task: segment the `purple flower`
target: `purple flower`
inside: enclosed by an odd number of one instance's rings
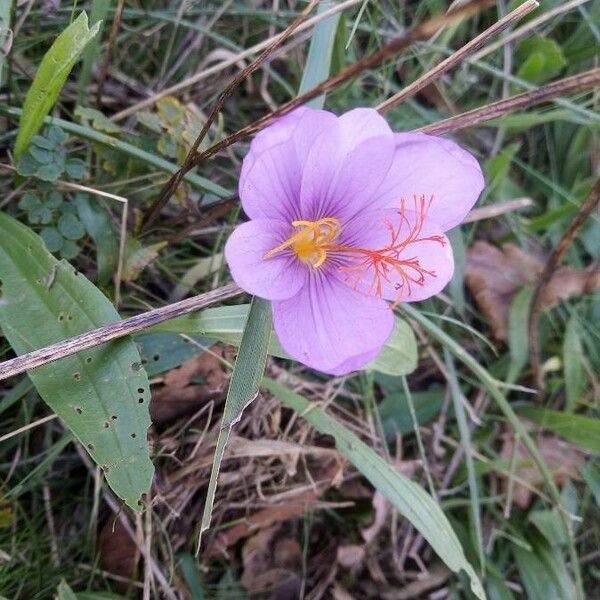
[[[278,120],[256,136],[243,163],[238,190],[244,211],[251,220],[237,227],[227,242],[225,254],[234,280],[247,292],[272,301],[274,327],[282,346],[291,357],[322,372],[338,375],[360,369],[376,357],[392,331],[395,317],[387,301],[419,301],[441,292],[450,279],[454,268],[452,249],[443,232],[459,224],[476,201],[484,185],[481,169],[473,156],[451,141],[418,133],[393,133],[383,118],[373,109],[354,109],[339,117],[326,111],[300,108]]]

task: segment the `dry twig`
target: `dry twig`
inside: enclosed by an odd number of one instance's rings
[[[600,68],[595,68],[588,71],[556,81],[536,89],[513,96],[420,128],[416,131],[437,135],[442,135],[500,117],[518,110],[528,109],[538,105],[550,102],[560,97],[592,89],[600,85]]]
[[[16,374],[47,364],[89,348],[95,347],[107,342],[133,334],[168,320],[190,313],[235,296],[241,294],[242,290],[236,284],[229,284],[212,291],[137,315],[133,317],[104,326],[41,349],[30,352],[0,364],[0,381]]]
[[[222,108],[225,102],[237,86],[262,65],[273,52],[277,48],[285,42],[302,23],[319,0],[310,0],[308,5],[297,19],[251,63],[236,75],[219,95],[217,100],[194,143],[188,153],[181,169],[171,177],[157,198],[144,215],[142,224],[145,228],[154,221],[162,209],[181,182],[186,173],[190,171],[195,165],[199,147]]]
[[[540,357],[539,346],[538,323],[542,307],[541,299],[545,288],[568,251],[586,220],[600,204],[600,180],[598,180],[561,239],[557,247],[549,256],[533,294],[530,311],[529,326],[530,360],[534,377],[535,385],[541,398],[544,393],[544,377]]]
[[[411,97],[430,84],[453,67],[459,64],[469,55],[479,49],[492,37],[505,30],[539,6],[539,2],[535,0],[528,0],[480,34],[422,76],[376,107],[379,112],[384,113]]]

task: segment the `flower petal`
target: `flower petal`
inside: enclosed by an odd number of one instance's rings
[[[468,152],[450,140],[418,133],[395,133],[396,148],[392,166],[387,177],[376,194],[378,204],[390,207],[398,207],[401,197],[410,204],[414,197],[426,196],[427,200],[434,197],[428,212],[428,218],[436,222],[443,232],[453,228],[461,222],[477,200],[484,186],[484,181],[481,169],[476,159]]]
[[[385,301],[355,292],[338,279],[335,273],[321,269],[311,272],[306,284],[297,295],[287,300],[273,303],[274,326],[280,342],[289,355],[306,365],[322,372],[339,375],[358,369],[367,364],[386,342],[393,328],[394,320],[393,313]]]
[[[311,146],[320,134],[338,119],[332,113],[301,107],[273,123],[257,134],[251,144],[250,149],[243,162],[238,189],[244,210],[250,218],[276,218],[288,222],[300,218],[299,210],[300,184],[305,161]]]
[[[381,255],[396,259],[396,263],[373,260],[373,254],[345,252],[332,253],[332,263],[346,284],[356,291],[368,295],[375,295],[388,300],[405,302],[420,301],[439,293],[451,279],[454,269],[453,253],[449,241],[436,223],[423,219],[423,214],[410,211],[387,210],[374,212],[368,211],[354,218],[342,231],[341,243],[348,246],[370,250],[378,250]],[[393,247],[397,247],[397,253],[389,251]]]
[[[313,144],[306,162],[301,185],[301,211],[304,219],[313,220],[332,216],[343,222],[365,209],[373,206],[374,195],[387,177],[394,155],[394,146],[393,137],[387,135],[369,138],[354,146],[346,144],[343,131],[337,127],[332,127]]]
[[[309,269],[290,252],[282,252],[266,260],[264,258],[265,254],[286,240],[292,231],[291,225],[282,221],[262,219],[254,219],[237,227],[228,239],[225,248],[225,257],[235,282],[248,293],[270,300],[280,300],[291,298],[306,284]]]

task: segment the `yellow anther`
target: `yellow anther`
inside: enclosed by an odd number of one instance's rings
[[[300,220],[292,222],[292,226],[298,230],[280,245],[265,254],[264,259],[268,259],[288,248],[292,250],[300,260],[309,264],[316,268],[322,266],[327,257],[327,251],[332,249],[333,243],[337,237],[341,226],[339,221],[334,218],[325,218],[315,221],[310,221]]]

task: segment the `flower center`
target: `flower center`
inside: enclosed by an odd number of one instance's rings
[[[339,220],[335,218],[325,218],[315,221],[293,221],[292,226],[297,230],[287,240],[275,248],[265,254],[264,259],[268,259],[288,248],[290,248],[300,260],[317,268],[321,266],[325,261],[327,257],[327,252],[331,247],[338,235],[341,227]]]

